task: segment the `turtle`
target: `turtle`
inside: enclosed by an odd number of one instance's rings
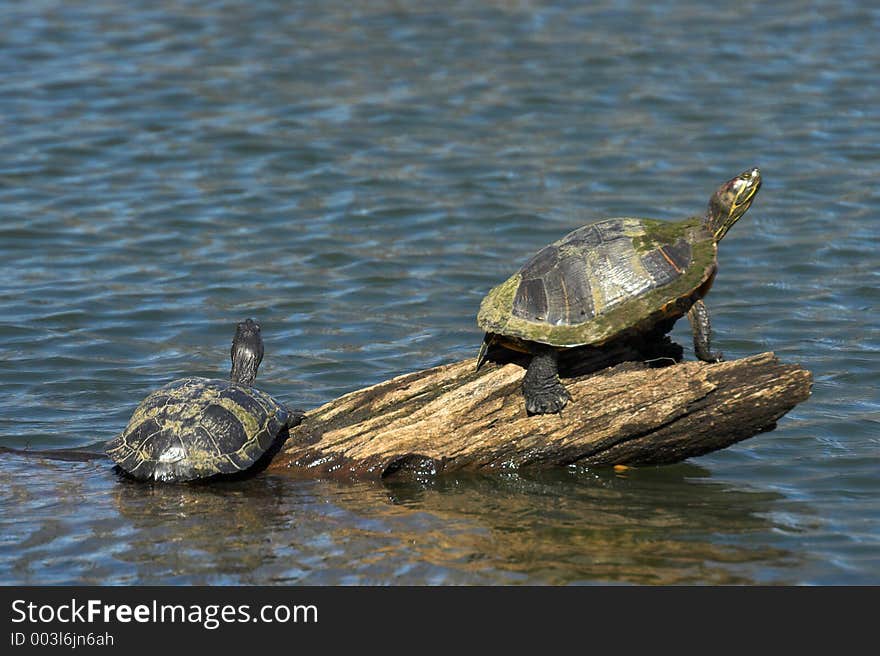
[[[122,474],[143,481],[179,482],[247,476],[260,470],[277,451],[288,435],[288,430],[301,422],[306,414],[301,410],[291,410],[268,394],[253,386],[264,352],[260,325],[251,318],[238,323],[231,350],[232,369],[229,380],[198,377],[189,377],[178,379],[151,393],[137,407],[124,430],[107,444],[106,451]]]
[[[486,360],[488,348],[495,344],[532,355],[521,385],[528,415],[559,413],[572,398],[557,376],[559,352],[582,346],[601,347],[614,341],[641,337],[659,338],[669,332],[677,320],[687,314],[692,325],[695,356],[704,362],[722,361],[723,355],[710,350],[711,327],[709,313],[703,300],[716,276],[718,243],[737,220],[748,210],[761,184],[761,173],[755,166],[722,184],[712,195],[705,214],[675,222],[629,217],[608,218],[579,228],[537,252],[513,276],[491,290],[481,302],[476,323],[486,332],[477,359],[477,371]]]

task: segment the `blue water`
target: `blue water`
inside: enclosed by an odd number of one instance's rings
[[[880,10],[861,2],[640,3],[619,1],[446,3],[436,10],[421,2],[135,2],[44,0],[0,5],[0,446],[101,449],[151,389],[182,375],[223,375],[235,321],[259,318],[267,347],[259,386],[305,409],[391,376],[473,356],[482,336],[474,320],[480,298],[539,248],[586,222],[619,215],[677,219],[700,212],[719,183],[756,164],[765,182],[753,207],[721,244],[719,276],[709,297],[718,346],[730,359],[769,350],[814,372],[813,397],[783,418],[775,431],[680,465],[615,472],[580,468],[489,477],[452,475],[423,485],[289,480],[276,474],[209,488],[148,488],[118,481],[105,462],[58,462],[4,454],[0,460],[0,583],[314,583],[880,583],[880,254],[880,48]],[[672,333],[692,359],[686,322]]]

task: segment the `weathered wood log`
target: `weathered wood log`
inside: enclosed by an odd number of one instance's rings
[[[463,469],[489,471],[509,468],[569,465],[654,465],[674,463],[720,449],[775,427],[777,420],[810,395],[812,380],[810,372],[796,365],[781,364],[772,352],[721,363],[686,362],[655,369],[652,364],[674,363],[681,358],[681,348],[667,339],[659,343],[635,345],[631,342],[603,348],[579,350],[559,364],[572,400],[560,415],[527,416],[520,388],[525,360],[510,352],[476,372],[474,359],[403,375],[343,396],[308,412],[304,422],[290,431],[290,437],[267,468],[309,477],[380,478],[398,475],[428,476]],[[80,450],[31,451],[0,447],[0,452],[50,459],[80,460],[106,457],[103,453]]]
[[[310,412],[269,466],[270,470],[285,470],[303,475],[378,478],[408,472],[426,476],[460,469],[483,470],[582,463],[588,465],[651,465],[673,463],[717,450],[775,427],[777,420],[810,395],[812,380],[810,372],[796,365],[781,364],[772,352],[715,364],[688,362],[653,369],[643,362],[625,362],[598,372],[563,379],[573,399],[560,415],[527,416],[520,388],[524,370],[517,362],[487,364],[477,373],[474,359],[407,374],[345,395]]]

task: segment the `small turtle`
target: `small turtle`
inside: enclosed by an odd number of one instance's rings
[[[495,343],[532,355],[522,386],[528,414],[558,413],[571,398],[558,377],[558,350],[582,346],[600,346],[619,339],[637,336],[661,337],[671,330],[675,321],[687,313],[693,329],[695,353],[701,361],[714,362],[722,360],[721,354],[710,351],[710,318],[702,299],[712,286],[717,270],[717,245],[732,225],[748,210],[762,182],[758,168],[751,168],[720,186],[711,198],[705,215],[674,222],[637,218],[610,218],[579,228],[539,251],[512,277],[489,292],[481,304],[476,322],[486,333],[478,358],[477,369],[485,362],[488,347]]]
[[[136,479],[175,482],[240,475],[261,469],[256,463],[266,464],[287,438],[288,429],[299,424],[305,415],[301,410],[290,410],[266,393],[252,387],[264,352],[259,323],[249,319],[238,324],[231,350],[232,366],[230,380],[190,377],[177,380],[152,393],[138,406],[123,432],[108,443],[107,452],[122,472]]]

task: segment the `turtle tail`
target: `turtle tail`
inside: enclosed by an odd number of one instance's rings
[[[486,333],[478,354],[476,369],[478,371],[486,360],[489,347],[495,342],[494,334]]]

